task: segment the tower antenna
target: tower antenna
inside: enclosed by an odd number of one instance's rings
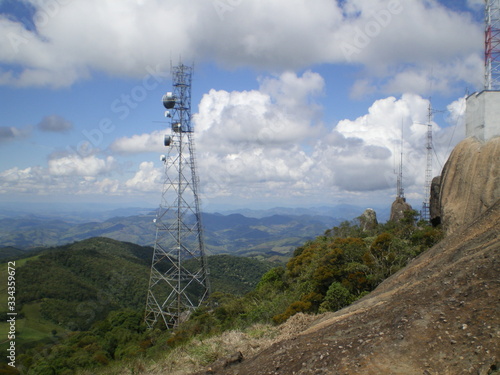
[[[432,154],[433,150],[432,137],[432,117],[433,113],[432,104],[429,98],[427,130],[426,153],[426,168],[425,175],[424,196],[424,200],[422,206],[421,219],[428,221],[430,220],[430,192],[432,180],[433,161]]]
[[[195,149],[193,136],[194,132],[191,122],[191,85],[193,68],[180,63],[172,69],[173,91],[163,95],[163,104],[166,109],[165,116],[170,119],[171,134],[165,135],[164,144],[168,149],[168,155],[161,156],[165,169],[161,202],[155,219],[156,233],[145,313],[145,321],[149,329],[160,323],[168,329],[175,328],[187,318],[208,297],[210,289],[207,262],[205,253],[198,192],[198,177],[196,171]]]
[[[485,85],[484,90],[500,90],[500,0],[485,0],[486,5],[485,10]]]
[[[401,128],[401,132],[400,153],[400,159],[398,172],[397,177],[397,197],[405,199],[404,195],[403,180],[403,147],[404,141],[403,126],[403,121],[402,119]]]

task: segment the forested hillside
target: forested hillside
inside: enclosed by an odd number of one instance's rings
[[[34,346],[46,348],[65,340],[78,340],[80,336],[75,333],[89,331],[98,324],[104,324],[109,318],[113,321],[122,319],[126,316],[134,316],[138,323],[142,321],[146,298],[152,253],[152,248],[105,238],[93,238],[84,241],[36,252],[30,256],[16,260],[16,310],[19,314],[17,318],[16,327],[18,331],[16,342],[19,354]],[[240,295],[254,288],[262,275],[272,267],[270,263],[264,263],[255,259],[225,255],[207,257],[211,272],[212,289],[216,292]],[[5,317],[0,324],[0,330],[7,332],[8,326],[6,319],[7,305],[0,305],[0,316]],[[38,359],[37,348],[27,357],[20,356],[24,363],[31,363],[33,356]],[[2,280],[7,280],[7,264],[3,262],[0,266],[0,275]],[[0,292],[3,301],[7,301],[7,291],[4,287]],[[0,349],[6,346],[3,342]],[[5,357],[0,360],[5,363]]]
[[[72,374],[82,368],[93,368],[92,373],[115,374],[131,372],[146,374],[149,360],[156,364],[195,340],[203,340],[230,330],[245,329],[256,324],[273,325],[280,324],[298,312],[314,313],[337,310],[370,292],[385,278],[403,267],[412,259],[438,241],[441,235],[440,231],[421,223],[414,225],[414,212],[409,212],[406,219],[399,223],[389,223],[365,232],[357,225],[346,222],[297,248],[286,266],[275,267],[265,273],[254,289],[257,272],[265,270],[249,259],[240,264],[236,259],[220,257],[215,261],[208,261],[217,271],[212,273],[214,292],[205,306],[201,307],[175,332],[158,329],[148,331],[142,322],[144,306],[141,302],[141,288],[140,274],[147,275],[148,250],[128,243],[119,258],[130,260],[131,279],[125,280],[119,263],[105,267],[94,263],[105,264],[117,254],[112,247],[104,251],[97,250],[104,239],[98,239],[73,245],[67,249],[48,252],[31,261],[40,271],[45,264],[71,283],[73,295],[61,303],[70,305],[76,301],[76,294],[83,300],[91,295],[100,296],[115,308],[90,306],[80,312],[94,311],[93,320],[89,320],[89,315],[73,316],[64,321],[80,324],[74,333],[57,335],[50,344],[28,350],[20,359],[28,374]],[[55,318],[52,300],[60,301],[63,294],[71,292],[62,287],[58,294],[50,290],[57,285],[57,278],[48,278],[50,287],[41,295],[36,296],[35,288],[30,289],[25,302],[37,297],[49,303],[43,311],[45,318]],[[201,355],[199,365],[205,365],[218,359],[223,352],[215,350]],[[74,268],[75,272],[85,276],[85,283],[65,272],[64,267]],[[226,285],[235,280],[239,285],[217,291],[217,284]],[[77,252],[86,250],[76,258],[67,255],[73,252]],[[233,293],[247,289],[251,291],[242,296]],[[104,286],[106,290],[98,290],[97,285]],[[253,276],[242,273],[250,270]],[[93,303],[99,304],[99,300],[94,298]],[[96,272],[89,265],[94,264]],[[38,283],[45,282],[39,277]]]

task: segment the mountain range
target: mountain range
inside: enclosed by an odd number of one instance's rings
[[[202,216],[207,254],[230,254],[246,256],[286,257],[297,247],[346,220],[340,216],[329,216],[334,213],[328,208],[306,209],[275,208],[270,210],[244,210],[245,214],[229,212],[221,213],[203,213]],[[0,211],[0,259],[5,259],[34,249],[58,246],[94,237],[105,237],[151,247],[155,240],[154,211],[143,208],[124,209],[98,213],[98,218],[91,221],[83,221],[90,216],[85,212],[81,217],[75,212],[58,216],[54,214],[29,214],[7,217],[8,213],[13,216],[14,212]],[[352,218],[361,213],[363,209],[352,206],[347,206],[338,211],[349,214],[344,217]],[[111,214],[134,215],[107,218]]]

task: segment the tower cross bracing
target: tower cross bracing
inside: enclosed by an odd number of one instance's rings
[[[486,5],[485,8],[485,90],[500,90],[500,0],[485,0]]]

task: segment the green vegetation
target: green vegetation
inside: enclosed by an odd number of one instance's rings
[[[94,238],[39,252],[34,256],[16,260],[16,343],[18,358],[26,367],[35,366],[31,373],[43,373],[47,360],[46,353],[64,353],[66,360],[57,362],[56,373],[83,367],[100,357],[97,363],[102,365],[105,361],[101,357],[103,349],[108,361],[120,358],[123,351],[129,353],[130,348],[120,349],[121,341],[135,343],[145,327],[138,327],[132,336],[123,332],[130,330],[130,323],[124,328],[122,323],[116,323],[116,314],[136,314],[138,325],[142,321],[149,277],[152,248],[117,241],[106,238]],[[272,266],[254,259],[222,255],[209,257],[211,271],[212,287],[216,291],[241,295],[254,288],[262,275]],[[97,346],[87,348],[88,353],[83,355],[76,343],[81,341],[83,332],[92,332],[100,338],[101,351],[94,350]],[[1,263],[0,268],[0,280],[4,280],[0,289],[0,300],[7,301],[7,263]],[[6,321],[7,305],[4,301],[0,308],[0,334],[6,338],[9,326]],[[112,325],[119,325],[125,330],[108,332],[104,323],[108,319],[112,319]],[[71,345],[71,351],[60,351],[59,345]],[[116,341],[117,348],[111,350],[112,344],[105,344],[106,340]],[[0,349],[6,351],[7,342],[1,342]],[[4,357],[0,361],[0,373],[5,370],[1,367]],[[78,365],[72,366],[67,364],[73,361]],[[104,331],[103,337],[98,336]]]
[[[344,222],[296,249],[286,265],[273,268],[254,259],[219,256],[209,258],[214,292],[204,306],[199,308],[174,332],[160,329],[146,330],[142,323],[150,249],[100,238],[82,242],[49,251],[19,268],[19,278],[26,278],[33,285],[23,285],[23,295],[19,297],[27,316],[31,307],[36,310],[43,322],[50,321],[70,330],[53,328],[49,336],[36,347],[28,348],[19,358],[27,375],[72,374],[83,368],[98,374],[102,369],[123,367],[121,373],[139,373],[130,363],[144,363],[157,360],[180,347],[191,347],[204,352],[199,355],[205,366],[217,359],[217,351],[205,352],[206,346],[192,345],[232,330],[247,330],[255,324],[280,324],[298,312],[313,314],[340,309],[367,294],[386,278],[406,265],[409,261],[441,239],[441,231],[421,222],[415,224],[416,213],[412,211],[400,223],[387,223],[365,232],[354,222]]]
[[[214,291],[236,295],[242,295],[254,289],[263,274],[273,267],[270,262],[263,262],[255,259],[243,257],[238,257],[227,255],[217,255],[208,257],[208,264],[210,271],[211,288]],[[186,268],[190,265],[186,263]]]

